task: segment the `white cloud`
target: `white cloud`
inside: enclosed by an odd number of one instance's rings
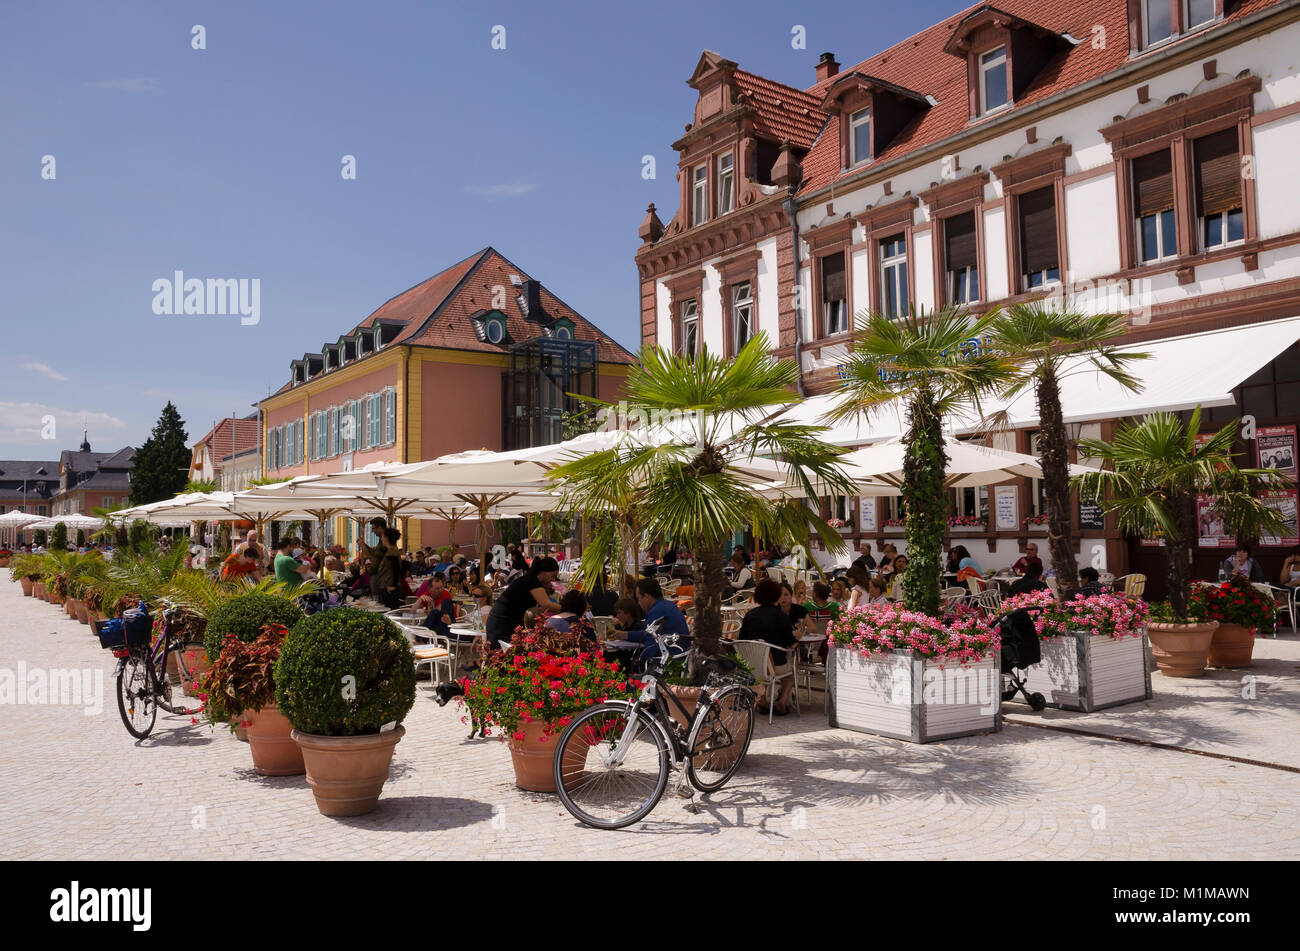
[[[123,92],[131,94],[150,94],[161,95],[164,91],[157,79],[150,77],[134,77],[128,78],[103,79],[87,81],[85,85],[92,88]]]
[[[59,382],[66,382],[68,377],[52,368],[47,364],[36,362],[28,362],[20,365],[22,369],[30,370],[41,374],[52,380]]]
[[[0,443],[12,442],[29,444],[41,442],[46,428],[45,417],[54,416],[56,438],[44,441],[56,450],[75,447],[80,441],[83,423],[91,432],[111,430],[115,431],[127,429],[124,421],[109,414],[82,409],[76,410],[63,409],[40,403],[0,402]]]
[[[468,190],[472,193],[493,198],[508,198],[521,196],[537,190],[539,186],[535,184],[515,181],[517,182],[501,183],[486,186],[482,185],[471,185]]]

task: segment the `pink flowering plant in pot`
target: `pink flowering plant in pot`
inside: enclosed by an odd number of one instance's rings
[[[969,609],[950,613],[941,618],[908,610],[901,605],[867,605],[842,615],[828,626],[828,634],[835,646],[852,650],[865,657],[896,651],[908,651],[944,664],[951,663],[965,665],[979,661],[1000,648],[1000,635],[980,612]]]
[[[1149,615],[1148,605],[1142,600],[1115,594],[1080,596],[1069,602],[1059,602],[1049,589],[1012,596],[1004,599],[1002,609],[1006,612],[1020,608],[1029,609],[1039,635],[1043,639],[1071,634],[1108,636],[1115,639],[1141,636],[1145,630]]]

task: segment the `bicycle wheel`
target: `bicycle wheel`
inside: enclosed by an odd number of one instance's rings
[[[647,711],[638,710],[631,740],[620,763],[612,766],[605,759],[620,743],[628,726],[629,707],[622,704],[603,704],[589,708],[571,722],[557,743],[553,768],[557,792],[569,812],[581,821],[596,828],[616,829],[638,822],[652,811],[666,788],[670,768],[668,748],[663,734]]]
[[[695,721],[687,740],[688,756],[686,766],[688,778],[694,787],[702,792],[712,792],[721,788],[740,766],[752,737],[754,718],[754,694],[745,687],[731,686],[722,690]]]
[[[125,659],[117,680],[117,698],[120,714],[129,733],[139,739],[147,737],[153,728],[157,715],[157,705],[153,690],[148,661],[142,654],[133,653]]]

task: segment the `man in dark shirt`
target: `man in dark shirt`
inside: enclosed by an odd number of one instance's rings
[[[1104,594],[1105,590],[1099,582],[1099,571],[1089,566],[1080,569],[1079,574],[1080,585],[1079,595],[1089,597]]]
[[[660,649],[648,629],[658,621],[657,633],[661,638],[677,633],[679,642],[669,651],[674,655],[685,653],[692,645],[691,634],[684,615],[677,605],[665,599],[658,581],[652,578],[643,578],[636,583],[637,600],[644,613],[646,631],[629,631],[626,640],[645,644],[641,657],[644,662],[659,657]]]
[[[1043,567],[1041,561],[1036,559],[1026,565],[1023,577],[1012,583],[1010,587],[1010,594],[1017,595],[1047,589],[1048,585],[1042,581]]]
[[[1031,542],[1026,545],[1026,550],[1024,555],[1012,565],[1012,572],[1016,574],[1027,575],[1029,566],[1036,563],[1039,567],[1038,577],[1041,577],[1042,571],[1042,562],[1038,555],[1038,548],[1036,543]]]
[[[871,553],[871,546],[869,542],[864,541],[862,544],[862,552],[860,556],[852,562],[852,565],[858,565],[868,572],[876,570],[877,564]]]
[[[746,613],[742,621],[736,640],[762,641],[772,645],[771,659],[777,675],[792,673],[792,668],[785,648],[793,648],[797,643],[791,618],[779,606],[782,590],[777,582],[765,579],[756,584],[753,597],[759,606]],[[777,715],[785,715],[788,711],[787,703],[794,684],[794,676],[788,676],[779,682],[779,694],[772,711]]]

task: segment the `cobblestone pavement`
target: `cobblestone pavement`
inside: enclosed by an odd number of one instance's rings
[[[320,859],[473,857],[486,859],[585,858],[1013,859],[1018,858],[1155,859],[1300,858],[1300,773],[1010,723],[1003,733],[921,746],[828,728],[819,707],[759,728],[743,771],[695,815],[667,797],[643,824],[620,832],[601,832],[576,824],[555,798],[514,788],[508,752],[500,742],[467,740],[457,713],[434,705],[424,680],[377,811],[349,820],[321,817],[303,777],[265,778],[254,774],[247,747],[228,733],[160,713],[154,736],[136,743],[124,730],[115,705],[111,655],[101,651],[89,630],[0,577],[0,670],[67,668],[103,670],[103,709],[91,715],[74,706],[0,704],[0,857],[25,859],[260,858]],[[1243,698],[1242,672],[1215,672],[1203,680],[1178,683],[1154,674],[1155,700],[1092,715],[1045,713],[1007,704],[1011,719],[1139,738],[1294,767],[1300,766],[1300,638],[1286,637],[1257,643],[1253,700]]]

